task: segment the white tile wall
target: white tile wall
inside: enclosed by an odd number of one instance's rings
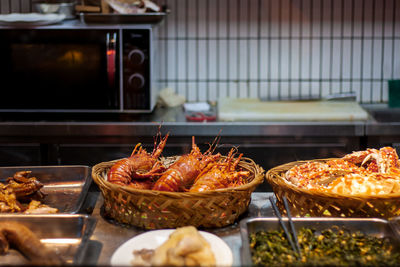
[[[31,0],[0,0],[0,13],[20,12],[30,12],[31,10]]]
[[[316,94],[322,96],[330,93],[356,91],[359,103],[374,103],[387,102],[387,79],[400,79],[400,0],[156,0],[159,4],[168,6],[171,11],[167,18],[160,26],[160,80],[164,86],[172,88],[192,101],[203,100],[216,100],[220,97],[266,97],[272,98],[306,96]],[[0,13],[29,12],[31,8],[30,0],[0,0]]]
[[[172,10],[167,19],[161,26],[161,52],[164,56],[161,61],[161,79],[165,87],[170,87],[187,96],[189,100],[215,100],[219,97],[227,96],[236,97],[292,97],[314,95],[323,96],[330,93],[356,91],[360,103],[387,102],[387,79],[400,78],[400,0],[213,0],[160,0],[159,4],[165,4]]]

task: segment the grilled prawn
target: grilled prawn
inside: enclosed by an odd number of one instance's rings
[[[220,157],[220,153],[212,155],[211,147],[203,155],[195,143],[195,139],[193,135],[192,140],[192,151],[188,154],[184,155],[179,158],[166,170],[162,176],[158,179],[153,187],[153,190],[176,192],[179,191],[185,191],[187,186],[191,185],[204,168],[210,163],[215,161]]]
[[[168,133],[164,138],[160,137],[160,141],[157,146],[157,136],[155,139],[153,152],[151,154],[147,153],[145,149],[142,148],[140,143],[136,145],[130,157],[122,159],[115,163],[111,168],[108,174],[108,181],[116,184],[123,185],[130,185],[134,187],[136,183],[135,180],[150,179],[154,176],[161,175],[165,168],[162,163],[158,161],[158,159],[162,152],[166,144],[167,139],[169,135]]]
[[[189,191],[192,192],[197,192],[213,190],[222,188],[226,188],[240,185],[244,183],[244,178],[246,178],[250,175],[248,171],[236,171],[236,168],[244,154],[240,154],[237,159],[233,163],[234,157],[234,153],[235,149],[231,149],[231,150],[227,157],[220,161],[213,164],[209,164],[209,166],[203,170],[201,174],[197,178],[192,186]]]

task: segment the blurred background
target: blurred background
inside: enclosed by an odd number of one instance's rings
[[[396,0],[213,0],[156,0],[157,5],[168,7],[170,12],[159,28],[160,81],[163,85],[186,97],[190,101],[214,101],[221,97],[259,97],[269,99],[275,99],[314,95],[324,96],[333,93],[355,91],[359,103],[384,103],[388,101],[387,79],[400,79],[400,2]],[[4,14],[15,12],[32,12],[32,0],[0,0],[0,12]],[[77,3],[101,7],[99,1],[85,1]]]

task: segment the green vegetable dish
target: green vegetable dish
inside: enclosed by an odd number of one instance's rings
[[[376,237],[358,232],[352,232],[345,229],[334,228],[328,229],[318,233],[313,229],[307,228],[301,228],[298,232],[298,238],[301,251],[301,258],[291,247],[283,231],[260,231],[250,235],[250,247],[253,263],[258,266],[391,266],[400,265],[400,254],[391,243],[389,239]]]

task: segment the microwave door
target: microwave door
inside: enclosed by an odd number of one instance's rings
[[[101,30],[71,29],[45,30],[39,29],[23,30],[25,29],[0,30],[1,48],[0,78],[2,82],[1,87],[3,97],[0,101],[0,110],[18,111],[22,110],[49,111],[74,111],[97,110],[102,111],[119,110],[119,80],[115,78],[119,66],[115,63],[118,56],[117,31]]]

